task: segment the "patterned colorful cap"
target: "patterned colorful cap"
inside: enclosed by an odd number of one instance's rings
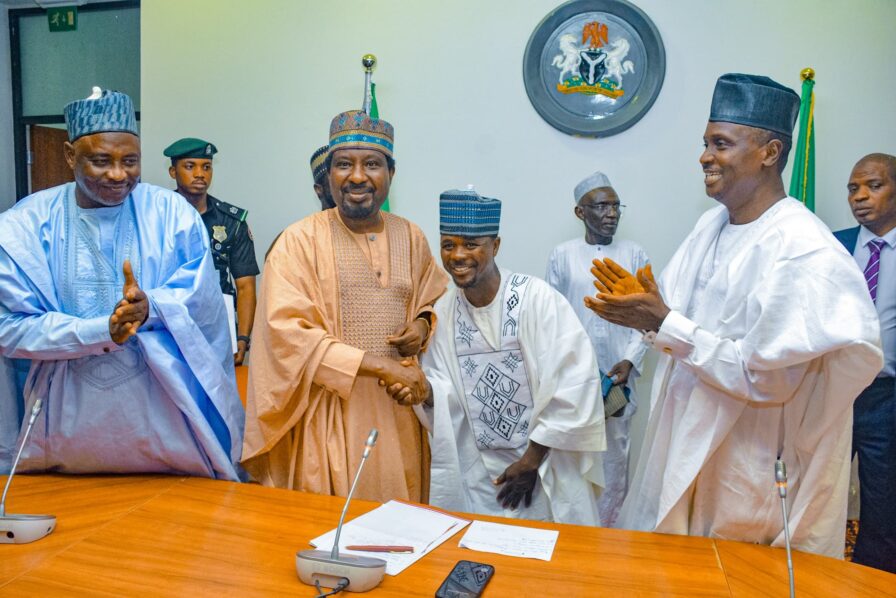
[[[327,173],[325,164],[329,149],[329,145],[324,145],[316,150],[311,156],[310,165],[314,181],[316,182]]]
[[[212,159],[214,155],[218,151],[215,145],[207,141],[196,138],[183,138],[176,141],[163,150],[163,155],[174,160],[189,158],[193,158]]]
[[[730,73],[721,76],[717,81],[712,99],[709,122],[721,121],[769,130],[791,137],[800,110],[800,97],[791,89],[776,82],[768,77],[745,74]]]
[[[131,98],[127,95],[118,91],[103,90],[94,86],[92,95],[85,99],[71,102],[64,107],[64,113],[69,139],[72,142],[83,136],[104,132],[126,132],[137,136],[138,132],[134,108]]]
[[[446,235],[454,235],[466,237],[498,236],[501,212],[501,203],[498,199],[482,197],[471,187],[465,190],[451,190],[443,192],[440,196],[440,233]]]
[[[377,149],[389,157],[393,156],[394,129],[391,124],[384,120],[370,117],[367,113],[359,110],[353,110],[338,114],[331,122],[329,147],[331,151],[342,149]]]
[[[612,187],[612,186],[607,176],[603,173],[598,171],[587,177],[575,186],[574,193],[576,204],[588,193],[595,189],[607,187]]]

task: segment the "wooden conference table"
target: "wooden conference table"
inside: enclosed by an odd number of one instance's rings
[[[58,516],[57,528],[50,536],[29,545],[0,545],[0,596],[84,595],[255,596],[315,596],[316,590],[297,581],[294,564],[295,551],[309,547],[308,540],[333,528],[342,509],[343,499],[206,479],[154,476],[20,476],[13,482],[7,509],[10,513],[49,513]],[[494,564],[497,572],[484,593],[485,598],[543,596],[788,596],[785,551],[734,542],[618,530],[514,521],[525,525],[561,530],[552,562],[502,556],[458,548],[462,531],[396,577],[386,576],[381,586],[369,593],[378,596],[431,596],[458,559]],[[896,596],[896,576],[861,566],[813,555],[794,553],[797,594],[803,596]],[[378,506],[372,502],[353,501],[349,519]],[[499,518],[476,517],[483,520],[508,521]]]

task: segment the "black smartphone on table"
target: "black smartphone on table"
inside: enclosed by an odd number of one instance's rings
[[[455,566],[435,594],[435,598],[477,598],[481,596],[482,592],[494,573],[494,567],[490,565],[471,561],[461,560]]]

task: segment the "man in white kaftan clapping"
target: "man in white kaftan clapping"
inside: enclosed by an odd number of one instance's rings
[[[782,546],[784,539],[780,500],[775,487],[775,461],[784,460],[789,474],[788,514],[794,548],[843,559],[849,473],[853,400],[882,369],[878,322],[861,272],[824,223],[784,191],[782,176],[799,107],[797,94],[766,77],[728,73],[718,80],[704,137],[705,150],[701,157],[707,194],[722,204],[704,214],[666,267],[657,286],[648,267],[635,279],[620,269],[594,264],[606,292],[584,301],[610,322],[648,331],[647,338],[661,354],[652,387],[651,412],[643,448],[629,494],[620,512],[619,527],[703,536]]]

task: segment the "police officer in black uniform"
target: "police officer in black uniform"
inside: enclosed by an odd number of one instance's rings
[[[177,191],[199,212],[208,231],[214,264],[219,273],[222,292],[235,297],[238,349],[234,356],[235,365],[242,365],[250,345],[250,339],[256,305],[256,291],[255,278],[259,271],[255,255],[253,238],[246,222],[247,211],[222,201],[208,194],[213,174],[212,159],[217,149],[212,143],[196,138],[184,138],[173,143],[164,150],[163,154],[171,159],[169,174],[176,181]]]

